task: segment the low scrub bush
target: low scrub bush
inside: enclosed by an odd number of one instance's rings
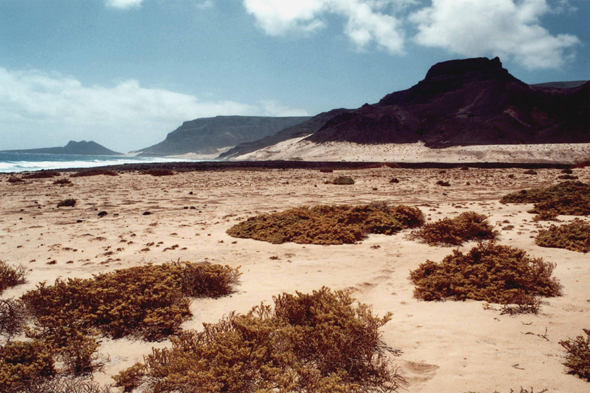
[[[61,175],[59,172],[42,170],[40,171],[34,172],[23,176],[24,179],[41,179],[57,177]]]
[[[468,299],[481,300],[493,303],[507,303],[513,300],[516,294],[550,297],[559,296],[561,288],[556,278],[551,277],[555,264],[547,262],[540,258],[530,258],[525,251],[507,246],[498,245],[492,242],[478,244],[466,254],[455,250],[440,263],[429,261],[421,264],[418,269],[411,272],[410,276],[416,287],[414,293],[416,298],[424,300],[443,300],[448,298],[456,300],[464,300]]]
[[[76,199],[72,198],[68,198],[58,202],[57,207],[73,207],[76,205],[77,201]]]
[[[539,297],[531,294],[528,294],[521,290],[519,290],[513,295],[511,299],[505,302],[501,310],[501,314],[517,315],[520,314],[536,314],[540,311],[541,305],[541,301]]]
[[[577,219],[571,222],[571,223],[559,226],[552,225],[549,229],[540,231],[535,240],[536,244],[542,247],[559,248],[586,253],[590,251],[590,224],[584,221]]]
[[[37,289],[27,292],[22,297],[28,308],[36,319],[34,336],[55,342],[58,347],[66,346],[65,342],[72,334],[72,330],[88,335],[94,327],[107,336],[118,338],[131,335],[154,341],[163,339],[168,336],[179,332],[180,324],[190,317],[189,302],[188,296],[223,296],[230,292],[231,285],[236,284],[239,274],[236,269],[214,265],[183,262],[170,264],[140,266],[97,275],[92,279],[78,279],[56,280],[54,285],[48,286],[44,283],[38,285]],[[203,280],[212,282],[203,285]]]
[[[53,184],[56,185],[60,185],[62,186],[72,184],[71,180],[70,180],[67,178],[61,178],[59,179],[54,181]]]
[[[9,338],[18,334],[21,333],[27,322],[28,318],[28,314],[24,305],[20,300],[11,298],[9,299],[0,299],[0,334],[8,337]]]
[[[0,392],[6,393],[27,392],[29,391],[28,387],[45,379],[53,377],[56,373],[53,349],[42,342],[37,341],[27,342],[22,342],[9,342],[0,347]]]
[[[436,182],[436,186],[437,185],[445,187],[449,187],[451,184],[449,182],[440,180]]]
[[[73,378],[61,376],[49,379],[44,379],[31,383],[26,386],[26,390],[18,391],[18,393],[111,393],[112,389],[109,385],[103,386],[95,382],[79,378]]]
[[[175,172],[169,169],[149,169],[142,172],[142,173],[146,175],[157,176],[170,176],[175,174]]]
[[[586,336],[578,336],[573,340],[570,339],[562,341],[559,343],[567,352],[565,366],[569,368],[569,373],[574,374],[590,382],[590,329],[583,329]]]
[[[274,214],[266,214],[250,218],[228,229],[227,233],[231,236],[239,238],[248,238],[265,241],[276,244],[291,242],[302,244],[351,244],[363,239],[370,233],[392,235],[403,229],[418,227],[424,223],[423,213],[417,208],[402,205],[393,207],[364,205],[358,206],[341,205],[335,206],[320,205],[313,207],[301,207]]]
[[[431,223],[427,223],[410,235],[410,238],[417,239],[433,246],[437,245],[450,246],[462,245],[464,242],[472,240],[493,240],[497,238],[498,233],[488,221],[488,217],[471,211],[463,213],[453,219],[447,218]]]
[[[374,316],[369,307],[363,304],[356,305],[348,293],[324,288],[311,294],[284,294],[274,297],[274,307],[263,305],[254,308],[246,315],[231,314],[216,324],[205,324],[204,332],[188,331],[172,339],[172,348],[156,349],[140,363],[114,377],[117,386],[123,387],[125,392],[131,392],[139,387],[142,392],[174,393],[222,392],[231,393],[254,392],[303,392],[326,393],[396,392],[405,381],[392,365],[386,354],[387,348],[381,340],[379,329],[391,319],[390,313],[381,318]]]
[[[7,181],[10,183],[21,183],[25,181],[23,179],[16,176],[10,176]]]
[[[545,188],[524,190],[506,195],[499,201],[502,203],[534,203],[534,208],[528,212],[532,213],[537,213],[548,212],[557,215],[590,215],[590,185],[581,182],[567,181],[551,187]]]
[[[345,176],[341,176],[336,178],[332,181],[332,184],[339,185],[350,185],[355,184],[354,178]]]
[[[70,177],[86,177],[102,175],[107,176],[119,176],[117,172],[111,170],[103,169],[90,169],[86,170],[80,171],[70,175]]]
[[[8,264],[0,260],[0,295],[8,288],[23,284],[26,282],[27,271],[25,267],[21,265],[15,267]]]

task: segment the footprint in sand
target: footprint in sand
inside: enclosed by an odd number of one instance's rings
[[[424,363],[409,361],[403,361],[400,366],[403,371],[403,376],[410,386],[420,385],[434,378],[438,371],[440,367],[436,365]]]

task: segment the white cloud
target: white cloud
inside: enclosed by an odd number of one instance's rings
[[[122,9],[128,9],[141,6],[143,0],[104,0],[106,1],[106,5],[113,8]]]
[[[184,121],[202,117],[222,115],[306,115],[305,111],[285,107],[273,102],[263,102],[259,105],[252,105],[231,101],[203,101],[194,96],[160,89],[144,88],[135,80],[123,81],[111,87],[97,86],[85,86],[74,78],[37,71],[10,71],[0,67],[0,127],[3,137],[0,143],[0,150],[55,146],[62,146],[70,140],[93,140],[115,150],[126,151],[139,149],[162,141],[168,132],[172,131]]]
[[[410,16],[410,20],[416,24],[419,31],[415,38],[416,43],[426,46],[444,48],[452,52],[467,56],[481,56],[486,55],[512,59],[528,69],[543,68],[559,68],[573,53],[570,49],[580,42],[577,37],[567,34],[553,35],[540,25],[540,17],[553,11],[545,0],[433,0],[431,7],[423,8]]]
[[[412,3],[413,0],[302,0],[295,1],[274,0],[243,0],[246,10],[255,17],[262,29],[269,35],[278,36],[294,31],[309,32],[323,28],[326,24],[324,18],[328,13],[342,17],[346,20],[345,33],[357,47],[362,48],[373,42],[379,47],[393,53],[403,53],[404,45],[404,33],[398,20],[393,14],[394,10],[404,9],[403,5]]]

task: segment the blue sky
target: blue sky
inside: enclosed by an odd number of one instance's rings
[[[71,140],[93,140],[115,150],[126,152],[158,143],[185,120],[220,115],[312,115],[338,107],[352,108],[377,101],[386,94],[408,88],[423,79],[430,66],[439,61],[477,56],[500,57],[504,65],[516,77],[528,83],[590,79],[590,0],[146,0],[0,0],[0,150],[60,146]]]

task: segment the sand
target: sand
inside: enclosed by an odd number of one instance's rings
[[[527,145],[488,145],[458,146],[440,149],[432,149],[427,147],[421,142],[417,143],[366,145],[347,142],[333,142],[318,144],[304,140],[306,136],[292,139],[234,158],[241,160],[279,160],[300,159],[308,161],[362,161],[385,162],[445,162],[449,163],[472,162],[517,163],[562,163],[571,164],[590,159],[590,144],[549,144]]]
[[[213,323],[234,310],[244,313],[261,302],[271,303],[273,295],[283,292],[307,292],[327,286],[333,289],[351,289],[357,301],[370,304],[377,315],[393,312],[393,319],[382,329],[384,341],[402,354],[392,359],[408,380],[407,391],[413,393],[520,391],[520,386],[537,391],[572,393],[590,391],[590,384],[570,374],[562,364],[565,354],[558,341],[582,334],[582,328],[590,328],[590,259],[587,254],[535,246],[534,235],[550,224],[532,222],[529,205],[502,205],[497,200],[510,191],[555,184],[561,171],[554,169],[539,169],[537,175],[525,175],[523,169],[450,169],[443,173],[436,169],[400,169],[380,168],[322,173],[316,170],[240,170],[179,173],[171,177],[154,177],[127,171],[118,177],[101,176],[72,178],[72,186],[52,185],[54,179],[27,180],[25,184],[7,183],[8,175],[0,175],[0,259],[11,264],[21,264],[30,269],[28,283],[5,291],[2,298],[19,296],[43,281],[51,283],[58,277],[90,277],[96,273],[150,263],[158,264],[178,260],[218,263],[240,268],[243,274],[234,294],[220,299],[194,299],[191,304],[192,317],[182,328],[201,329],[204,322]],[[453,248],[433,247],[406,239],[407,230],[395,236],[372,235],[359,244],[334,246],[288,244],[278,245],[227,236],[226,229],[248,217],[303,205],[330,204],[363,204],[375,201],[418,206],[431,221],[472,210],[488,215],[501,232],[500,243],[522,248],[532,256],[556,263],[555,275],[564,287],[562,297],[544,299],[540,315],[507,316],[484,308],[482,302],[426,302],[415,300],[408,273],[427,260],[441,261]],[[95,374],[94,379],[101,383],[113,382],[109,377],[139,361],[155,347],[167,347],[170,342],[150,343],[128,339],[112,340],[103,338],[100,352],[111,357],[103,372]],[[323,184],[339,175],[353,176],[357,183],[350,186]],[[75,208],[56,208],[58,201],[70,197],[79,200]],[[590,182],[590,167],[573,170],[583,182]],[[436,180],[450,181],[451,187],[436,186]],[[97,215],[101,210],[109,213],[101,219]],[[474,242],[459,248],[468,251]],[[574,217],[560,216],[564,223]],[[394,176],[401,182],[389,183]]]

